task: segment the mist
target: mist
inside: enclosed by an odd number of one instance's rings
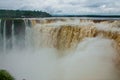
[[[109,39],[98,37],[94,38],[86,38],[80,42],[77,46],[75,50],[71,51],[65,52],[65,55],[60,56],[61,53],[55,48],[38,48],[34,50],[30,49],[28,49],[20,50],[15,48],[15,49],[9,51],[8,50],[6,54],[2,53],[0,53],[0,69],[5,69],[9,71],[16,79],[17,80],[119,80],[119,76],[118,78],[117,73],[115,66],[114,59],[116,58],[117,52],[115,46],[114,48],[115,43],[114,41]]]

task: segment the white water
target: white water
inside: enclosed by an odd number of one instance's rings
[[[1,18],[0,20],[0,45],[2,45],[2,39],[1,28],[2,28],[1,25]],[[2,47],[3,46],[0,46],[0,51]]]
[[[13,50],[15,47],[15,38],[14,25],[14,21],[12,21],[12,44]]]
[[[59,57],[58,52],[53,48],[45,48],[33,50],[22,50],[24,51],[14,49],[13,51],[9,51],[9,53],[7,54],[0,54],[0,69],[5,69],[9,71],[16,79],[17,80],[23,80],[21,79],[30,80],[119,80],[117,77],[113,60],[115,57],[116,53],[117,53],[115,48],[112,46],[113,42],[112,40],[104,39],[98,37],[96,38],[88,38],[84,40],[84,41],[80,43],[75,51],[76,52],[69,53],[68,55],[61,57]]]
[[[11,37],[12,49],[8,49],[7,47],[8,43],[6,33],[6,21],[4,22],[4,26],[0,26],[1,27],[3,27],[3,34],[0,33],[1,37],[0,38],[0,47],[2,51],[4,52],[0,51],[0,69],[4,69],[9,71],[16,79],[17,80],[24,80],[22,79],[29,80],[118,80],[120,79],[118,76],[114,60],[116,57],[117,52],[115,47],[113,45],[114,43],[115,42],[109,39],[105,39],[100,37],[94,38],[87,38],[80,42],[77,47],[76,50],[71,52],[69,50],[66,55],[60,56],[61,53],[55,48],[42,48],[38,47],[36,48],[35,46],[39,40],[42,42],[41,38],[45,38],[43,37],[45,36],[39,36],[40,38],[36,38],[36,37],[41,34],[34,35],[32,29],[28,26],[28,21],[24,20],[25,26],[25,39],[23,42],[23,44],[25,40],[25,47],[24,45],[23,48],[25,49],[18,48],[22,46],[20,44],[20,46],[16,44],[17,42],[22,43],[22,40],[18,40],[15,33],[14,29],[15,27],[14,22],[13,20],[12,25],[11,32],[12,30]],[[57,22],[49,24],[41,24],[36,25],[36,32],[41,26],[43,27],[47,26],[56,27],[62,25],[75,25],[73,26],[80,25],[86,26],[89,25],[93,25],[93,22],[81,22],[80,24],[78,19],[73,22],[68,19],[67,22]],[[96,24],[98,23],[94,24],[97,29],[109,31],[116,31],[120,32],[118,28],[111,28],[109,24],[107,26],[107,23],[103,24]],[[49,41],[49,37],[47,36],[48,38],[42,39],[44,40],[48,39],[47,40]],[[0,23],[1,25],[1,21],[0,19]],[[33,43],[37,42],[36,43],[36,44]]]
[[[3,53],[6,54],[6,53],[7,49],[6,51],[7,46],[6,33],[6,21],[4,21],[3,32]]]

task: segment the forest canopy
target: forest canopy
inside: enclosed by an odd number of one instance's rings
[[[0,18],[32,18],[45,17],[50,17],[52,16],[48,13],[40,11],[33,11],[25,10],[27,11],[23,10],[0,10]]]

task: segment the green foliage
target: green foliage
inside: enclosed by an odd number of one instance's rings
[[[16,80],[12,77],[14,76],[9,75],[11,74],[5,70],[0,70],[0,80]]]
[[[0,18],[32,18],[45,17],[51,17],[51,15],[45,12],[39,11],[30,11],[26,10],[28,11],[20,10],[0,10]]]

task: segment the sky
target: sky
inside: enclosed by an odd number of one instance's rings
[[[47,12],[51,14],[61,15],[65,14],[72,15],[80,15],[93,14],[97,14],[112,15],[120,15],[120,0],[0,0],[0,9],[6,9],[21,10],[38,10]]]

